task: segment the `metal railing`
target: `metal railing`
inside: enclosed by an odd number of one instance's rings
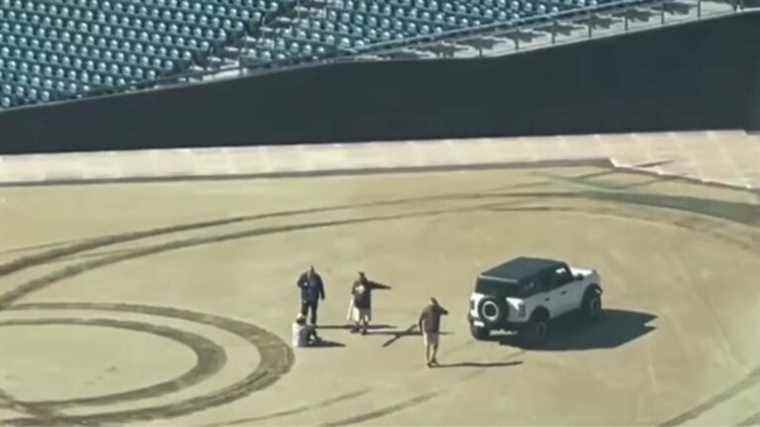
[[[458,58],[494,57],[613,36],[741,13],[734,4],[723,1],[689,0],[620,0],[585,8],[568,10],[557,13],[531,17],[517,21],[491,24],[405,39],[369,45],[361,49],[344,50],[321,58],[291,58],[253,65],[241,64],[232,67],[183,73],[153,80],[132,83],[122,86],[98,89],[79,94],[75,99],[88,99],[97,97],[205,83],[230,78],[268,74],[337,64],[386,61],[397,59],[432,60]],[[32,108],[38,105],[15,107]],[[54,103],[68,102],[72,100],[62,100]]]
[[[636,32],[739,13],[731,3],[699,0],[669,0],[651,1],[623,0],[578,10],[572,10],[553,15],[537,17],[510,25],[498,24],[448,32],[444,40],[411,39],[403,46],[395,46],[373,53],[377,56],[390,55],[398,51],[426,51],[434,53],[431,59],[450,58],[491,57],[579,42],[585,40],[623,35],[627,33]],[[446,44],[450,49],[435,48]]]

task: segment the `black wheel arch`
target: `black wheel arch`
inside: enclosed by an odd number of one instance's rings
[[[595,283],[591,283],[593,284],[588,285],[585,291],[584,292],[584,299],[588,298],[589,297],[594,294],[601,296],[603,292],[601,287],[597,284]]]

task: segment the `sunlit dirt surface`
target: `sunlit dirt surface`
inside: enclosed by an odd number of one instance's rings
[[[67,422],[152,424],[184,426],[251,425],[632,425],[730,425],[760,423],[760,207],[755,193],[619,171],[600,165],[568,163],[566,167],[459,171],[245,180],[54,186],[0,189],[0,307],[0,421],[26,425]],[[605,319],[590,326],[568,317],[554,326],[546,348],[526,350],[511,336],[476,342],[470,335],[466,319],[469,295],[478,272],[518,255],[555,258],[598,270],[603,278]],[[323,348],[290,349],[290,327],[298,309],[297,276],[312,263],[325,278],[327,298],[319,307],[320,335],[331,344]],[[373,317],[377,326],[365,337],[344,329],[349,287],[358,270],[394,289],[375,293]],[[432,295],[450,310],[441,339],[440,368],[427,369],[421,336],[406,332]]]

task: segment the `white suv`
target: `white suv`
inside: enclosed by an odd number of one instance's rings
[[[520,257],[481,273],[477,279],[475,289],[470,298],[470,308],[468,316],[472,334],[476,339],[486,339],[492,330],[517,331],[529,344],[540,345],[546,338],[550,320],[572,311],[580,310],[581,314],[589,320],[596,320],[602,315],[601,282],[597,271],[570,267],[564,262],[545,259]]]

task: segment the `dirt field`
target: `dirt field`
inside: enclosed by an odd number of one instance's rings
[[[621,172],[597,163],[557,167],[273,179],[0,188],[0,421],[21,425],[67,423],[193,426],[272,425],[734,425],[760,423],[760,209],[757,194],[642,174]],[[602,323],[558,325],[545,349],[526,350],[510,337],[477,343],[469,334],[466,319],[468,297],[478,272],[519,255],[559,258],[577,266],[597,268],[603,279],[606,314]],[[320,334],[332,344],[328,347],[292,350],[289,331],[298,307],[297,276],[312,263],[326,280],[327,300],[320,305]],[[359,270],[394,288],[374,295],[375,328],[365,337],[344,329],[349,287]],[[421,336],[407,332],[431,295],[452,312],[443,322],[439,369],[426,368]]]

